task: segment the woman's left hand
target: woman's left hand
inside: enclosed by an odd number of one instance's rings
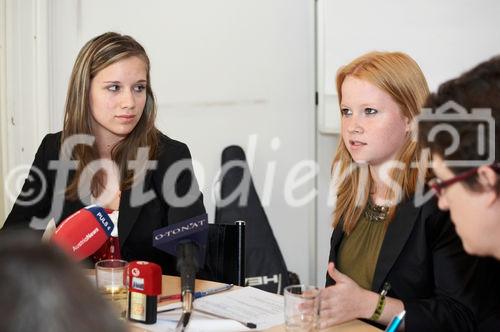
[[[330,262],[328,266],[328,272],[330,276],[336,283],[333,285],[321,290],[320,297],[320,327],[323,328],[358,318],[365,318],[368,312],[373,311],[377,302],[377,295],[374,293],[362,288],[354,281],[346,275],[343,274],[334,267],[334,263]]]

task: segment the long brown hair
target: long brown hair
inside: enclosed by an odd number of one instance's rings
[[[350,76],[367,81],[389,94],[398,105],[403,115],[408,118],[410,122],[419,114],[429,91],[424,75],[415,61],[406,54],[399,52],[371,52],[357,58],[347,65],[339,69],[336,80],[339,103],[342,99],[341,87],[346,77]],[[341,134],[332,167],[332,171],[349,172],[349,176],[342,177],[337,184],[337,197],[333,220],[334,227],[343,219],[344,225],[344,231],[349,234],[354,228],[368,202],[370,190],[373,182],[367,168],[356,164],[347,149]],[[389,177],[402,188],[400,197],[396,197],[396,192],[389,191],[386,198],[394,202],[399,202],[402,198],[412,195],[415,191],[417,184],[419,172],[426,169],[426,161],[421,158],[421,145],[415,141],[410,133],[406,138],[402,148],[395,158],[406,165],[405,169],[393,168]],[[389,208],[387,222],[391,221],[396,209],[396,203]],[[366,179],[364,189],[361,181]],[[417,166],[412,168],[412,163]]]
[[[69,83],[65,108],[64,125],[62,135],[62,143],[68,138],[76,134],[83,134],[92,135],[91,124],[91,114],[89,98],[91,80],[96,76],[98,72],[112,64],[129,57],[136,56],[143,60],[146,66],[147,78],[145,108],[136,126],[129,135],[114,146],[111,152],[111,158],[118,166],[120,173],[120,189],[124,190],[132,186],[134,174],[127,167],[127,160],[135,160],[138,147],[149,147],[149,159],[155,159],[158,143],[158,132],[155,126],[156,110],[156,103],[151,86],[150,73],[150,62],[144,48],[132,37],[112,32],[107,32],[92,39],[86,43],[80,51],[75,61]],[[73,199],[77,198],[79,180],[85,167],[93,161],[100,159],[95,142],[92,146],[81,144],[75,146],[71,157],[79,162],[75,175],[66,190],[67,197]],[[95,175],[91,182],[91,192],[95,197],[103,188],[103,175],[102,171]]]

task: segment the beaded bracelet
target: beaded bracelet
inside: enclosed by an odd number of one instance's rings
[[[385,299],[388,292],[390,290],[391,286],[389,282],[385,282],[382,290],[379,296],[379,299],[375,310],[373,314],[370,319],[374,321],[375,321],[379,320],[383,312],[385,305]]]

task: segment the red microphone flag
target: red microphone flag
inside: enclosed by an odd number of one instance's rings
[[[103,208],[96,205],[92,205],[81,209],[70,216],[60,223],[53,235],[51,241],[64,250],[70,256],[79,261],[95,253],[105,242],[109,238],[114,227],[114,225],[109,216]]]

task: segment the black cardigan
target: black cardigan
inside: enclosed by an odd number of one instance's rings
[[[441,211],[437,208],[435,198],[416,208],[412,198],[399,204],[394,218],[389,225],[382,245],[376,267],[371,290],[379,294],[386,280],[392,285],[388,296],[402,300],[406,311],[405,326],[407,332],[420,331],[475,331],[475,310],[473,300],[474,289],[473,280],[477,259],[466,254],[450,220],[449,213]],[[331,248],[329,261],[335,262],[343,234],[342,222],[334,229],[331,239]],[[326,286],[332,285],[334,281],[327,275]]]
[[[203,198],[192,172],[191,156],[187,146],[158,132],[159,143],[156,169],[147,171],[143,185],[143,193],[152,190],[156,197],[145,204],[135,207],[130,204],[131,189],[123,191],[120,198],[118,230],[122,258],[128,261],[139,260],[144,260],[158,263],[162,268],[164,274],[175,274],[176,268],[175,258],[157,249],[152,246],[152,233],[156,229],[205,213]],[[40,218],[42,225],[55,216],[51,212],[53,201],[63,202],[62,212],[59,217],[55,217],[56,225],[74,212],[89,204],[88,197],[74,201],[65,199],[63,190],[55,190],[56,171],[49,168],[49,162],[59,160],[59,153],[61,145],[61,133],[46,135],[37,151],[30,174],[33,179],[25,181],[22,192],[27,193],[31,191],[35,195],[40,192],[43,185],[39,177],[34,171],[35,166],[46,179],[47,186],[41,200],[27,206],[23,203],[23,199],[20,195],[7,218],[3,230],[22,229],[27,229],[33,217]],[[194,183],[190,193],[195,195],[193,203],[185,207],[176,207],[170,205],[163,194],[169,195],[174,189],[180,198],[190,189],[192,179]],[[164,180],[167,170],[176,162],[181,160],[187,161],[188,169],[177,175],[175,179]],[[70,171],[67,184],[74,175],[74,171]],[[175,186],[166,187],[168,183],[175,183]],[[165,182],[166,189],[162,190]]]

